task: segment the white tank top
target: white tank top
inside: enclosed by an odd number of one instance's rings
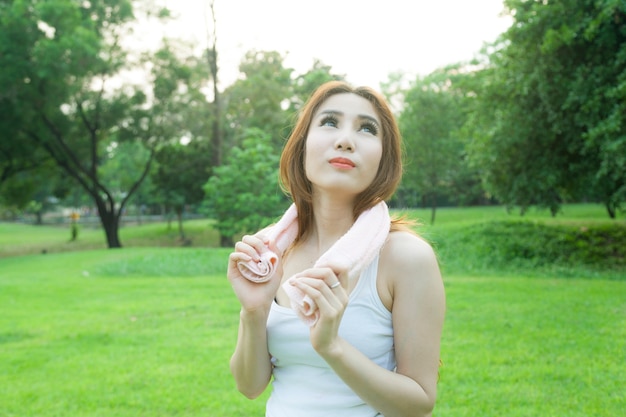
[[[364,402],[341,380],[321,357],[312,348],[309,337],[309,327],[290,309],[273,302],[267,324],[268,345],[274,367],[273,372],[272,391],[266,407],[266,417],[326,417],[331,416],[354,417],[368,417],[381,416],[378,412]],[[385,369],[394,370],[396,366],[393,341],[392,315],[383,304],[377,292],[376,283],[378,264],[378,256],[374,261],[364,270],[349,297],[349,302],[343,316],[339,331],[340,335],[374,362]]]

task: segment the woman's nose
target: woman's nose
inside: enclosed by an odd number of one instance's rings
[[[354,151],[355,147],[355,143],[352,136],[352,132],[346,130],[341,132],[335,143],[335,149],[347,151]]]

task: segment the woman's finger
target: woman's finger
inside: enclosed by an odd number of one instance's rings
[[[293,284],[314,302],[318,310],[322,315],[330,317],[340,315],[347,304],[348,298],[345,291],[338,287],[333,290],[321,279],[303,277],[294,280]]]
[[[330,288],[334,289],[339,287],[343,285],[342,281],[338,275],[330,268],[312,268],[303,271],[295,275],[296,278],[305,277],[314,278],[322,281]]]
[[[235,244],[235,251],[247,254],[249,256],[257,263],[260,259],[260,254],[266,250],[266,246],[264,242],[261,238],[254,236],[248,235],[243,236],[241,241],[240,241]]]
[[[244,235],[242,238],[241,242],[242,242],[249,245],[254,248],[258,252],[260,252],[264,250],[266,246],[266,242],[261,237],[254,235]]]
[[[327,274],[322,276],[318,275],[312,276],[308,275],[304,276],[298,273],[293,282],[306,294],[320,304],[320,298],[326,300],[338,300],[339,304],[343,304],[346,303],[348,298],[344,288],[340,285],[338,287],[335,283],[339,282],[332,272],[331,275],[335,278],[329,278]],[[328,283],[332,281],[332,285]],[[334,284],[335,288],[331,288]]]
[[[234,263],[243,262],[247,262],[253,259],[252,256],[251,256],[246,253],[242,251],[234,251],[236,252],[232,252],[229,256],[230,261]]]

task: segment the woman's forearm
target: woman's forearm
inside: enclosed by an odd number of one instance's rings
[[[230,365],[231,372],[237,384],[238,390],[248,398],[255,398],[262,394],[271,379],[272,367],[267,346],[266,326],[267,318],[267,313],[259,312],[250,313],[243,310],[240,314],[240,319],[237,343],[234,353],[231,358]]]
[[[320,353],[337,374],[358,395],[367,403],[385,416],[390,417],[410,416],[414,417],[421,416],[426,417],[431,415],[435,402],[435,393],[428,393],[414,380],[407,376],[387,370],[377,365],[342,338],[334,352]]]

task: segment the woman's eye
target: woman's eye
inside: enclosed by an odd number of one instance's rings
[[[375,124],[371,123],[365,123],[361,126],[361,130],[367,133],[369,133],[375,136],[378,134],[378,128]]]
[[[325,126],[336,127],[338,123],[337,119],[336,118],[331,116],[326,116],[328,117],[324,117],[321,121],[320,126]]]

